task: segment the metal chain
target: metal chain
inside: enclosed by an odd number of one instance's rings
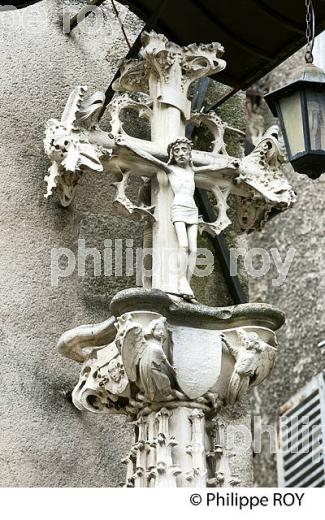
[[[115,4],[114,0],[111,0],[112,7],[115,15],[118,21],[120,26],[125,40],[127,44],[129,49],[131,49],[131,45],[126,33],[125,28],[119,14],[119,12]]]
[[[307,42],[305,56],[306,63],[313,63],[313,53],[312,53],[314,45],[315,31],[315,16],[313,7],[312,0],[305,0],[306,14],[306,38]]]

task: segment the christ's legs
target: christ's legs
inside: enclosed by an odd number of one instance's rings
[[[187,225],[183,222],[174,222],[174,226],[176,233],[178,241],[179,247],[187,252],[189,247],[186,226]]]
[[[179,278],[178,289],[181,294],[191,295],[192,297],[193,293],[188,282],[187,276],[189,261],[189,240],[185,222],[174,222],[174,226],[176,233],[178,241],[179,249],[179,262],[178,260]]]
[[[192,224],[194,225],[188,225],[187,230],[188,241],[189,247],[188,268],[187,273],[187,278],[188,282],[190,282],[194,271],[195,270],[197,255],[197,234],[198,228],[197,224]]]

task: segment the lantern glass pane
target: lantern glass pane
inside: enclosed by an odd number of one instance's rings
[[[284,128],[286,133],[291,157],[305,150],[305,145],[303,128],[302,113],[300,97],[300,92],[298,91],[284,97],[279,101],[281,110]]]
[[[307,90],[306,94],[308,114],[309,125],[310,141],[311,150],[325,150],[325,91],[317,90]]]

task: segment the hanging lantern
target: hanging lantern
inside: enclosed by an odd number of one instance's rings
[[[306,64],[296,79],[289,84],[265,96],[267,102],[274,116],[278,117],[285,142],[288,158],[295,171],[307,175],[314,180],[325,172],[325,72],[313,64],[313,57],[312,53],[314,36],[314,17],[311,1],[306,2],[307,10],[307,48],[305,56]]]

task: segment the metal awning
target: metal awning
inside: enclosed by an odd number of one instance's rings
[[[14,0],[10,0],[6,5],[3,5],[1,10],[9,10],[13,7],[15,7],[19,9],[24,8],[39,2],[41,0],[17,0],[19,1]]]
[[[131,10],[146,22],[160,9],[159,17],[153,27],[156,31],[163,32],[169,39],[181,45],[185,45],[193,42],[208,43],[212,41],[219,41],[225,48],[226,69],[217,75],[217,80],[234,88],[245,89],[273,69],[305,44],[305,20],[306,16],[304,0],[166,0],[161,8],[161,0],[118,0],[123,4],[128,5]],[[313,0],[316,22],[315,33],[318,34],[325,29],[325,0]]]

